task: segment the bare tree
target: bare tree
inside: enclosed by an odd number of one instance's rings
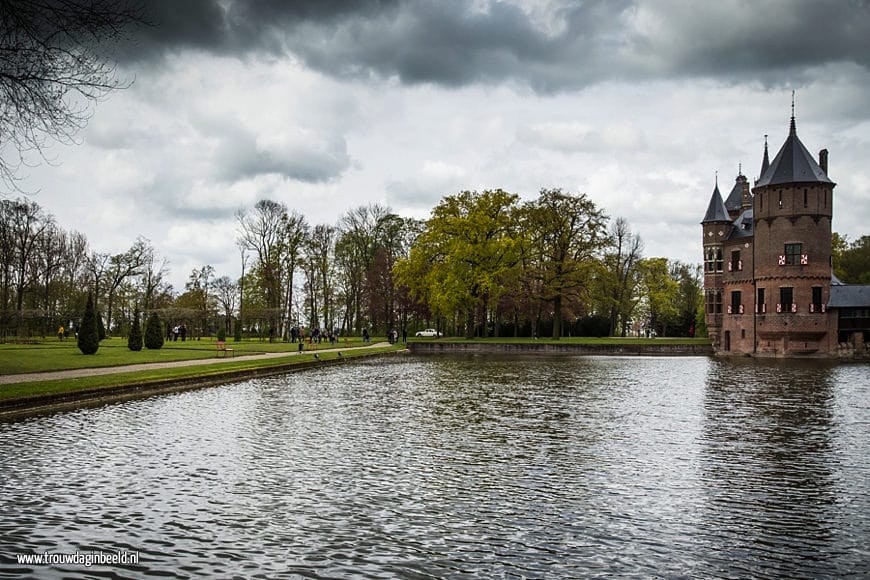
[[[0,181],[4,189],[18,190],[20,165],[27,163],[29,154],[35,153],[44,159],[44,147],[49,140],[70,143],[92,115],[92,105],[111,91],[129,86],[130,82],[117,79],[114,65],[108,56],[112,44],[122,38],[133,24],[143,23],[141,9],[136,3],[119,0],[0,0]]]

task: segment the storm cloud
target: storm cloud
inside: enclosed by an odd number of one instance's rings
[[[193,49],[222,54],[299,58],[306,66],[337,78],[394,78],[405,84],[432,83],[449,87],[512,82],[543,92],[574,90],[605,81],[702,77],[777,84],[812,67],[849,62],[865,69],[870,65],[870,7],[867,2],[832,0],[771,0],[763,2],[722,2],[689,5],[679,0],[607,0],[532,2],[502,2],[453,0],[329,2],[310,1],[198,0],[179,2],[164,0],[148,3],[148,20],[155,24],[136,34],[140,41],[121,56],[127,60],[162,58],[179,50]]]

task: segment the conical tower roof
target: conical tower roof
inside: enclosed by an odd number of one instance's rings
[[[833,184],[797,136],[794,116],[792,116],[789,135],[774,159],[763,173],[755,185],[759,187],[782,184],[799,183],[820,183]]]
[[[728,213],[719,190],[717,181],[708,206],[705,216],[701,223],[718,222],[730,222],[731,220]]]

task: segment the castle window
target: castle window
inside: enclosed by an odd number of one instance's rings
[[[766,313],[765,296],[765,288],[757,288],[756,313],[761,314]]]
[[[788,312],[792,311],[792,306],[794,302],[794,289],[791,287],[780,287],[780,304],[782,312]]]
[[[807,208],[808,206],[808,193],[807,189],[804,189],[803,196],[803,204],[804,208]]]
[[[784,247],[785,265],[798,265],[802,263],[801,259],[802,247],[802,243],[787,243]]]
[[[721,290],[717,290],[715,293],[715,314],[722,314],[722,310],[723,294]]]
[[[731,259],[728,267],[729,271],[742,271],[742,261],[740,258],[740,250],[733,250],[731,253]]]
[[[779,194],[778,205],[779,209],[782,209],[783,207],[783,201],[782,192],[781,190],[777,193]]]
[[[728,309],[730,314],[743,314],[742,299],[742,291],[731,291],[731,303]]]
[[[716,247],[715,257],[716,255],[715,270],[717,272],[722,272],[724,267],[723,251],[721,247]]]
[[[814,286],[812,289],[812,300],[810,308],[810,312],[819,313],[824,311],[822,300],[822,287]]]

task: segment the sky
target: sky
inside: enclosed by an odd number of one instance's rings
[[[829,176],[835,182],[833,230],[854,239],[870,231],[870,0],[721,0],[701,3],[682,0],[303,0],[145,0],[149,26],[137,28],[115,50],[118,77],[133,83],[96,104],[75,145],[52,145],[46,153],[50,161],[25,170],[20,187],[63,227],[84,232],[94,252],[121,253],[142,235],[169,264],[171,284],[180,292],[192,269],[212,264],[217,275],[240,275],[236,211],[250,210],[259,199],[273,199],[304,215],[310,224],[334,224],[350,209],[376,202],[405,217],[426,218],[442,197],[466,190],[504,189],[530,201],[545,187],[586,194],[611,218],[624,217],[643,240],[646,256],[701,262],[701,221],[717,178],[726,197],[740,169],[751,181],[758,179],[766,134],[772,159],[787,137],[794,91],[797,134],[811,153],[829,149]]]

